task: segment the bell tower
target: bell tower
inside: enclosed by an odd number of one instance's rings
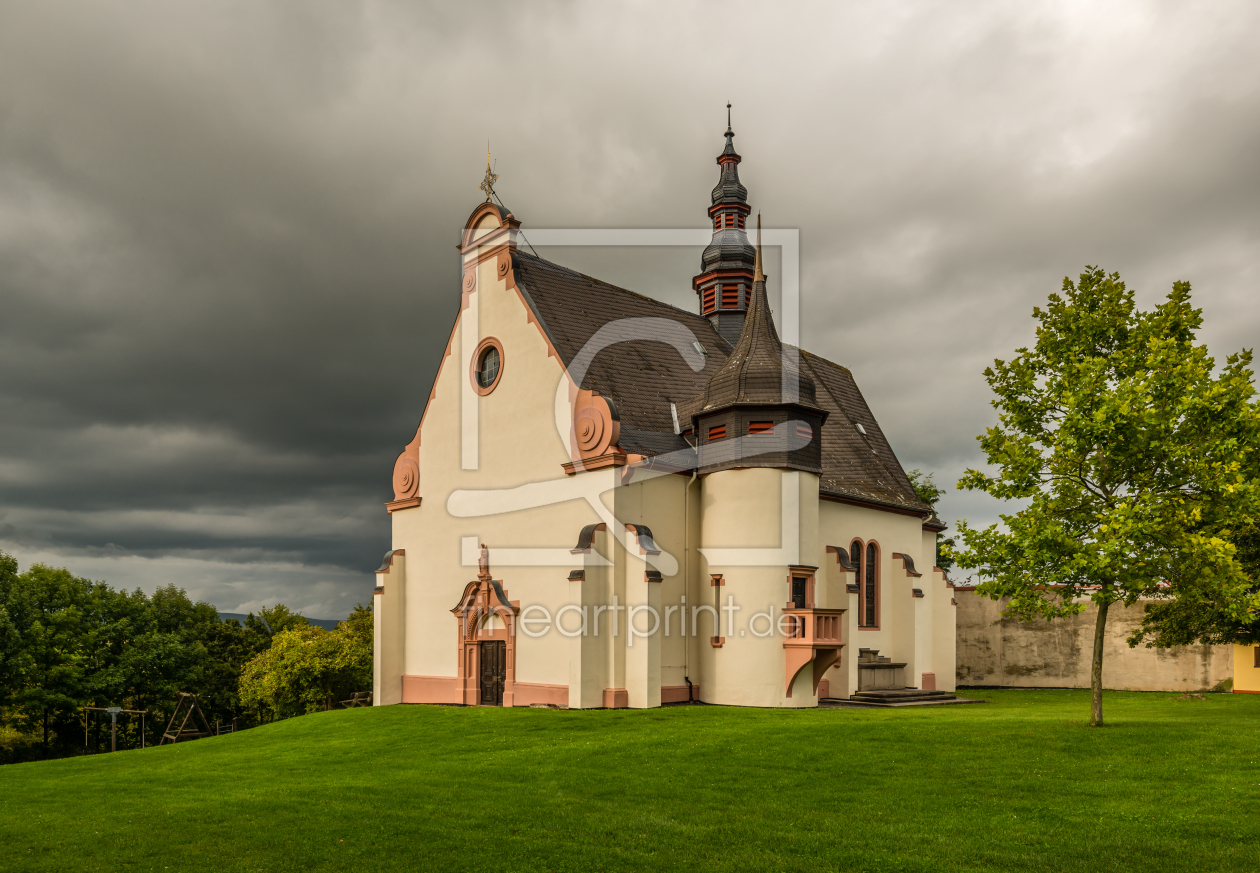
[[[756,252],[746,236],[746,224],[750,211],[747,201],[747,189],[739,182],[737,166],[742,161],[733,144],[734,134],[730,124],[730,104],[728,103],[728,127],[725,133],[726,146],[716,160],[721,169],[718,183],[712,192],[708,213],[713,224],[713,238],[702,254],[702,272],[693,278],[693,286],[699,298],[701,314],[707,317],[721,336],[734,347],[739,339],[751,300]]]

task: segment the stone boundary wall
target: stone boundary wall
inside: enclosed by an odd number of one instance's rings
[[[994,601],[966,588],[954,591],[957,608],[956,674],[958,686],[1053,687],[1089,687],[1096,609],[1091,604],[1080,616],[1027,623],[1001,616],[1007,601]],[[1227,690],[1217,686],[1233,674],[1232,646],[1191,646],[1163,649],[1127,646],[1126,638],[1140,623],[1144,607],[1114,604],[1108,613],[1103,669],[1104,688],[1118,690],[1165,691]]]

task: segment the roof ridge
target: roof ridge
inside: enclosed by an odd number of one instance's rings
[[[694,319],[703,319],[703,316],[654,297],[622,287],[598,278],[587,275],[571,268],[543,258],[539,256],[525,253],[518,250],[516,255],[548,267],[554,267],[604,287],[613,289],[660,306],[666,307]]]
[[[794,348],[801,354],[810,358],[814,358],[823,363],[852,375],[852,371],[848,367],[844,366],[798,346],[794,346],[788,343],[784,343],[785,346]]]

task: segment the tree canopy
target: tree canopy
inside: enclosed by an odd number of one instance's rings
[[[918,468],[908,471],[907,476],[917,496],[932,508],[935,513],[938,501],[945,495],[945,489],[934,482],[934,473],[924,473]],[[939,531],[936,535],[936,545],[935,566],[947,572],[954,566],[954,553],[956,542],[954,537],[945,538]]]
[[[1260,485],[1255,474],[1260,450],[1260,412],[1253,398],[1250,350],[1229,356],[1220,368],[1196,339],[1202,312],[1190,306],[1190,284],[1177,281],[1165,301],[1150,311],[1140,311],[1119,275],[1091,267],[1032,313],[1038,323],[1034,347],[1018,349],[1010,362],[998,360],[983,374],[994,393],[999,422],[978,438],[992,472],[968,469],[958,485],[1027,504],[987,529],[973,529],[960,521],[959,534],[966,546],[956,561],[979,571],[981,594],[1009,598],[1008,613],[1026,619],[1077,614],[1091,601],[1098,607],[1093,656],[1091,724],[1101,725],[1102,649],[1108,605],[1150,599],[1199,612],[1207,602],[1224,618],[1243,626],[1254,621],[1260,602],[1250,569],[1236,545],[1236,535],[1260,524]]]
[[[36,563],[20,574],[14,558],[0,551],[0,726],[23,738],[24,749],[0,748],[0,760],[34,756],[47,757],[81,752],[84,747],[84,706],[116,706],[149,712],[145,725],[147,743],[156,742],[181,690],[196,693],[206,718],[248,726],[276,713],[242,701],[241,675],[247,665],[271,647],[275,640],[319,630],[282,604],[263,608],[243,621],[221,621],[214,605],[193,601],[184,590],[168,585],[148,596],[139,590],[129,592],[73,575],[70,571]],[[369,610],[358,610],[353,618],[354,634],[333,632],[334,652],[343,675],[353,675],[360,683],[352,691],[371,687],[372,616]],[[120,747],[139,746],[139,721],[120,721]],[[319,675],[316,690],[302,693],[323,700],[327,682]],[[364,625],[366,621],[367,680],[362,679]],[[282,715],[298,713],[287,708]]]
[[[357,605],[349,618],[331,631],[304,623],[279,632],[272,639],[271,646],[245,665],[240,682],[242,704],[274,717],[282,718],[323,710],[331,701],[345,699],[351,693],[371,687],[373,664],[373,618],[370,610]]]

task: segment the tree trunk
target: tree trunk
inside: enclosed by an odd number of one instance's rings
[[[1093,649],[1091,676],[1091,710],[1090,725],[1095,727],[1104,725],[1102,707],[1102,669],[1106,622],[1109,603],[1105,598],[1106,590],[1104,585],[1104,599],[1098,602],[1098,608]]]
[[[45,706],[43,713],[43,744],[46,751],[49,743],[49,708]]]

